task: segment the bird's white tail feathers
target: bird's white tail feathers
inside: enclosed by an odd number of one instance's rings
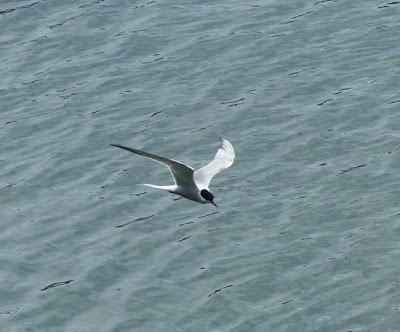
[[[142,185],[153,188],[169,191],[174,191],[174,190],[176,186],[174,185],[158,186],[160,185],[146,184],[145,183],[143,184]]]

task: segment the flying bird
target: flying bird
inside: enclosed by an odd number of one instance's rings
[[[143,185],[154,188],[168,191],[168,192],[179,195],[190,200],[205,204],[210,203],[217,207],[218,207],[214,200],[214,196],[209,190],[209,185],[211,180],[216,174],[232,165],[235,157],[233,146],[228,140],[221,138],[220,146],[213,160],[205,166],[195,171],[192,167],[181,162],[163,157],[140,150],[120,145],[112,144],[111,145],[154,160],[168,167],[174,179],[175,184],[164,186],[149,184],[143,184]]]

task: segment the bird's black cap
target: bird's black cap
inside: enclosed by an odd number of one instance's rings
[[[218,207],[214,202],[214,197],[212,193],[205,189],[202,189],[200,192],[200,193],[203,198],[211,203],[217,207]]]

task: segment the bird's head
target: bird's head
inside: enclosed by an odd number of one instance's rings
[[[208,202],[206,203],[210,203],[217,207],[218,207],[216,203],[214,203],[214,197],[212,193],[205,189],[202,189],[200,192],[201,196]]]

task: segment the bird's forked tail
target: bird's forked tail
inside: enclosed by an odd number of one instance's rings
[[[164,190],[172,192],[175,190],[176,186],[177,185],[170,185],[162,186],[150,184],[143,183],[145,184],[142,184],[142,185],[153,188]]]

